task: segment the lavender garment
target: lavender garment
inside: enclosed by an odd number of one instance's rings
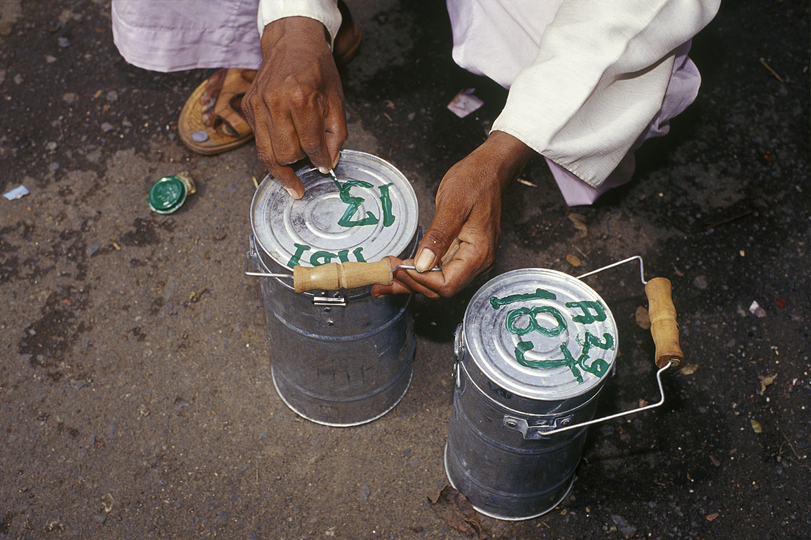
[[[256,69],[261,63],[260,37],[257,31],[258,0],[112,0],[111,12],[114,43],[122,56],[128,63],[147,70],[165,72],[226,67]]]

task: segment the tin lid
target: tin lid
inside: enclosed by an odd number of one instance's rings
[[[418,223],[418,206],[415,193],[405,176],[387,162],[375,156],[357,151],[343,150],[338,164],[334,170],[337,180],[320,172],[310,165],[298,169],[296,173],[306,187],[303,199],[293,200],[284,188],[269,175],[263,181],[254,195],[251,210],[252,230],[258,246],[281,266],[317,266],[331,262],[375,262],[389,255],[402,255],[416,234]]]
[[[186,199],[188,190],[185,182],[179,176],[174,175],[161,178],[154,183],[149,192],[148,202],[151,209],[155,212],[161,214],[166,214],[173,213],[182,206]]]
[[[488,379],[510,392],[531,399],[550,401],[566,399],[584,394],[600,384],[611,371],[617,353],[617,328],[612,313],[596,292],[582,282],[564,273],[545,269],[522,269],[505,273],[489,281],[470,300],[463,319],[464,344],[468,355]]]

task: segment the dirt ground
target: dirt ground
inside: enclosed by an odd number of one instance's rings
[[[453,332],[479,282],[450,300],[414,299],[417,342],[414,379],[403,401],[382,419],[354,428],[329,428],[302,419],[286,407],[272,388],[264,306],[257,280],[243,275],[254,183],[265,176],[252,144],[214,158],[192,154],[178,141],[176,121],[186,97],[211,71],[158,74],[127,66],[112,44],[109,0],[0,1],[0,193],[24,184],[30,195],[0,202],[0,539],[96,538],[373,539],[462,539],[470,536],[451,527],[430,502],[447,482],[442,457],[452,405]],[[511,523],[481,516],[482,539],[677,538],[807,538],[811,532],[811,384],[809,355],[811,202],[809,175],[809,4],[800,0],[727,1],[715,21],[694,40],[692,55],[704,77],[697,103],[673,122],[671,135],[642,147],[635,182],[592,207],[567,209],[541,159],[532,162],[508,196],[498,263],[488,277],[522,267],[552,268],[576,275],[639,254],[648,275],[672,279],[687,367],[664,376],[664,406],[590,428],[572,492],[559,506],[538,519]],[[364,34],[360,55],[343,70],[350,128],[346,147],[379,155],[404,172],[418,195],[422,227],[431,223],[434,193],[445,171],[483,140],[505,99],[503,90],[454,66],[444,2],[350,1]],[[636,308],[647,304],[636,267],[625,265],[588,281],[607,301],[618,320],[620,340],[617,374],[603,388],[598,416],[656,401],[652,339],[634,320]],[[188,170],[199,188],[178,212],[165,216],[150,212],[146,195],[155,179]],[[462,120],[445,106],[463,88],[474,88],[486,105]]]

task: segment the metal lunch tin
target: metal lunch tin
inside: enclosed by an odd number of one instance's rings
[[[547,269],[522,269],[505,273],[486,283],[472,298],[456,333],[455,392],[445,454],[446,473],[452,485],[463,494],[479,512],[498,519],[517,520],[534,518],[554,508],[570,490],[587,433],[587,426],[545,436],[546,431],[591,420],[595,413],[599,393],[614,367],[617,349],[617,329],[612,313],[596,292],[580,281],[566,274]]]
[[[416,343],[410,309],[411,295],[394,295],[379,299],[371,298],[369,286],[349,290],[294,293],[292,280],[261,277],[261,288],[268,324],[272,377],[277,393],[292,410],[313,422],[333,426],[350,426],[372,421],[390,411],[404,396],[411,381]],[[309,165],[296,171],[306,190],[303,198],[295,201],[272,177],[266,177],[254,195],[251,210],[252,235],[249,256],[254,269],[266,273],[290,273],[295,265],[318,266],[331,262],[375,262],[390,254],[403,258],[412,256],[418,242],[418,208],[416,196],[408,180],[388,162],[367,153],[344,150],[334,171],[337,181]]]

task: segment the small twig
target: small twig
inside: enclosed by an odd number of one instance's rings
[[[706,225],[702,227],[705,230],[714,228],[721,225],[727,224],[755,213],[753,210],[751,210],[744,213],[731,218],[714,223]]]
[[[760,63],[778,80],[782,83],[786,82],[767,64],[764,58],[760,58]]]
[[[185,97],[183,98],[187,97],[186,95],[174,88],[170,86],[164,82],[162,82],[161,85],[180,96]]]
[[[779,426],[777,426],[778,429],[783,436],[796,457],[801,460],[805,459],[805,457],[800,457],[792,444],[785,434]]]

